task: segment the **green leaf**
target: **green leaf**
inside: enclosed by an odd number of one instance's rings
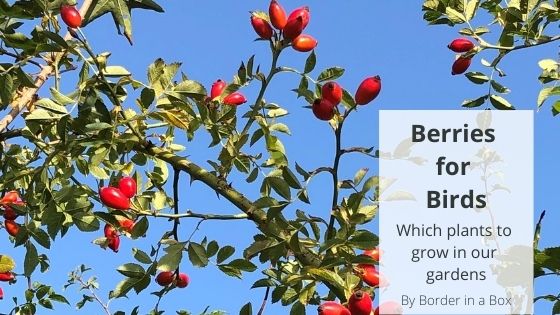
[[[144,236],[146,233],[149,227],[149,222],[147,218],[143,217],[135,223],[133,228],[130,234],[132,239],[136,239]]]
[[[483,84],[489,81],[490,80],[489,77],[484,74],[480,72],[469,72],[464,75],[470,80],[470,81],[476,84]]]
[[[345,70],[343,68],[337,67],[332,67],[327,69],[320,73],[317,80],[318,82],[322,82],[332,80],[334,80],[340,77],[344,74]]]
[[[71,98],[63,94],[59,91],[57,90],[53,87],[51,87],[50,90],[52,96],[55,102],[62,105],[66,105],[75,103],[75,101]]]
[[[537,103],[538,107],[541,107],[543,104],[547,99],[548,98],[553,95],[560,95],[560,87],[547,87],[545,88],[544,88],[540,91],[538,96]]]
[[[217,257],[217,263],[219,264],[221,263],[230,257],[235,253],[235,248],[231,246],[228,245],[221,248],[220,249],[218,252]]]
[[[165,249],[166,253],[158,262],[157,269],[163,271],[173,271],[177,269],[182,259],[182,252],[184,248],[184,244],[180,243],[170,245]]]
[[[469,21],[474,17],[478,8],[480,1],[481,0],[472,0],[468,1],[464,11],[465,13],[466,20]]]
[[[133,253],[133,257],[138,261],[141,263],[147,264],[151,264],[152,262],[152,261],[149,255],[143,251],[137,248],[134,248],[132,249]]]
[[[459,12],[451,7],[446,7],[446,11],[445,12],[448,17],[452,22],[457,23],[465,23],[467,19],[463,13]]]
[[[510,89],[502,85],[496,81],[495,80],[491,80],[490,83],[492,87],[495,91],[499,93],[506,94],[510,92]]]
[[[281,178],[272,176],[273,177],[268,177],[267,176],[266,181],[275,192],[283,198],[287,200],[291,200],[291,191],[289,186],[286,181]]]
[[[286,183],[291,187],[295,189],[302,189],[302,187],[294,173],[286,166],[282,167],[282,176]]]
[[[512,105],[505,99],[504,98],[497,95],[491,95],[490,100],[492,104],[496,109],[503,110],[511,110],[515,109],[513,105]]]
[[[133,263],[129,263],[121,265],[117,269],[117,271],[127,277],[132,278],[140,278],[144,277],[146,272],[145,271],[143,267],[137,264]]]
[[[95,216],[95,215],[91,213],[77,212],[76,212],[71,214],[74,223],[79,230],[83,232],[91,232],[99,230],[100,226],[100,222],[99,221]]]
[[[27,276],[31,276],[31,275],[39,264],[39,259],[37,250],[35,246],[30,242],[26,245],[26,253],[24,263],[24,274]]]
[[[371,232],[364,230],[359,230],[349,239],[348,244],[353,247],[360,249],[369,249],[373,248],[378,245],[379,239],[378,241],[378,237]]]
[[[312,51],[310,55],[307,57],[304,69],[304,74],[310,73],[315,68],[316,64],[316,55],[314,51]]]
[[[204,86],[198,82],[191,80],[186,80],[179,83],[179,84],[174,87],[173,91],[181,94],[185,94],[188,96],[195,98],[201,99],[207,95],[207,92]]]
[[[246,303],[241,309],[239,313],[239,315],[252,315],[252,307],[251,303]]]
[[[369,170],[368,168],[363,168],[359,170],[358,171],[355,175],[353,181],[354,186],[358,186],[361,182]]]
[[[36,106],[44,109],[55,114],[60,114],[64,115],[69,113],[68,112],[64,106],[59,105],[53,101],[47,98],[43,98],[34,103]]]
[[[121,27],[124,31],[124,35],[132,45],[132,24],[131,20],[130,9],[127,5],[127,2],[124,0],[105,0],[103,1],[95,1],[88,9],[84,16],[84,19],[82,23],[82,27],[86,26],[89,23],[107,13],[111,13],[112,16],[115,23],[119,29],[119,34]]]
[[[227,266],[238,269],[248,272],[252,272],[256,270],[257,268],[254,264],[247,260],[243,259],[235,259],[228,263]]]
[[[131,74],[127,69],[121,66],[108,66],[103,69],[103,74],[108,77],[115,77],[130,76]]]
[[[468,99],[464,101],[463,100],[462,106],[465,107],[469,108],[476,107],[480,106],[484,104],[488,96],[486,95],[484,96],[483,96],[473,100],[472,99]]]
[[[190,242],[188,248],[189,259],[194,266],[200,267],[204,267],[209,264],[208,263],[209,261],[206,252],[205,248],[201,245],[193,242]]]
[[[325,269],[313,268],[308,269],[308,273],[312,275],[319,280],[330,284],[335,287],[335,288],[341,292],[344,292],[344,282],[342,278],[336,273],[333,271]]]
[[[540,61],[539,60],[538,64],[541,69],[547,71],[554,71],[558,69],[558,65],[559,65],[557,61],[552,59],[545,59]]]
[[[290,311],[290,315],[306,315],[306,312],[305,307],[301,302],[297,302],[293,304]],[[301,295],[300,296],[301,298]]]

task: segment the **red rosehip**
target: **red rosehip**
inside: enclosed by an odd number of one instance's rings
[[[117,219],[121,228],[127,232],[130,233],[132,233],[133,227],[134,229],[135,221],[134,220],[127,218],[123,218],[121,219]]]
[[[1,301],[4,297],[3,289],[0,287],[0,299]]]
[[[328,82],[322,86],[322,98],[327,100],[334,104],[334,105],[338,105],[341,101],[343,96],[343,91],[339,84],[335,83],[337,82]]]
[[[219,79],[213,83],[211,88],[210,99],[213,100],[221,95],[225,88],[226,88],[227,84],[226,82],[220,79]]]
[[[378,271],[375,267],[374,265],[364,264],[359,264],[358,266],[359,276],[365,283],[369,285],[369,286],[376,287],[380,286],[380,275]]]
[[[377,97],[380,92],[381,88],[381,79],[378,75],[373,77],[370,77],[365,79],[359,86],[355,94],[355,98],[356,104],[360,105],[364,105],[369,103]]]
[[[113,238],[118,236],[118,231],[111,225],[107,223],[104,228],[104,236],[107,238]]]
[[[265,39],[269,39],[273,36],[273,31],[271,25],[265,20],[254,15],[251,15],[251,23],[255,31],[259,36],[260,38]]]
[[[310,14],[309,7],[305,6],[298,8],[291,12],[289,16],[288,17],[288,23],[290,20],[294,20],[300,17],[302,18],[302,27],[304,28],[309,24],[310,18]]]
[[[469,67],[471,63],[471,57],[467,57],[459,56],[454,62],[452,66],[452,75],[456,75],[464,73]]]
[[[137,191],[137,185],[134,179],[131,177],[126,176],[121,178],[118,183],[118,188],[122,193],[124,195],[128,198],[131,198],[135,196]]]
[[[369,293],[359,290],[353,293],[348,302],[348,308],[352,315],[370,315],[372,310],[372,300]]]
[[[391,315],[402,315],[404,311],[403,310],[402,306],[398,303],[393,301],[390,301],[383,303],[375,309],[374,314],[374,315],[378,315],[382,314],[386,315],[390,314]]]
[[[272,24],[275,28],[279,30],[283,30],[287,22],[287,17],[286,13],[284,9],[279,3],[277,0],[273,0],[270,2],[269,9],[269,16]]]
[[[9,235],[13,236],[14,238],[18,234],[20,229],[20,225],[14,221],[12,220],[5,220],[4,224],[5,228]]]
[[[318,307],[318,315],[351,315],[350,311],[345,307],[339,303],[332,301],[326,301]]]
[[[120,190],[114,187],[102,187],[99,191],[100,198],[102,203],[106,206],[119,210],[126,210],[130,208],[130,201],[128,197],[123,194]]]
[[[233,106],[237,106],[245,103],[247,100],[244,95],[238,92],[235,92],[227,96],[223,99],[223,103],[227,105]]]
[[[377,248],[366,250],[363,253],[363,254],[370,257],[376,261],[379,262],[380,260],[381,251],[378,246]]]
[[[335,114],[335,109],[334,111],[335,106],[333,103],[325,99],[316,99],[312,105],[312,110],[314,114],[318,119],[322,120],[327,121],[333,118]]]
[[[0,204],[10,204],[15,203],[20,199],[19,194],[18,192],[14,190],[15,191],[10,191],[6,193],[2,199],[0,199]]]
[[[450,50],[451,50],[458,53],[462,53],[467,52],[474,48],[475,46],[471,41],[465,38],[458,38],[454,40],[447,46]]]
[[[116,236],[108,238],[108,242],[107,246],[116,253],[117,252],[119,251],[120,242],[120,238],[117,234]]]
[[[190,280],[187,274],[183,273],[180,273],[178,277],[176,282],[176,286],[179,288],[183,288],[187,287],[190,281]]]
[[[4,219],[9,220],[15,220],[18,216],[18,215],[13,208],[8,206],[4,206],[4,213],[3,215]]]
[[[286,25],[283,30],[284,37],[287,41],[291,41],[300,35],[301,35],[304,29],[303,22],[303,18],[300,16],[296,17],[298,18],[288,20]]]
[[[308,52],[312,50],[316,47],[318,43],[316,39],[310,35],[302,34],[292,40],[292,48],[297,51],[302,52]]]
[[[15,275],[11,272],[3,272],[5,273],[0,273],[0,281],[3,282],[10,282],[14,280],[15,279]]]
[[[166,286],[170,285],[173,281],[175,277],[174,272],[168,271],[164,271],[166,272],[161,272],[157,275],[155,280],[157,284],[158,284],[161,286]]]
[[[76,8],[75,6],[66,5],[62,5],[60,11],[61,17],[64,22],[68,27],[72,28],[76,28],[81,26],[82,22],[82,18],[79,12]]]

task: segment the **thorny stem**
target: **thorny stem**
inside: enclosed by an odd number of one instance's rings
[[[136,215],[144,216],[159,217],[172,219],[191,218],[198,218],[206,220],[241,220],[248,219],[248,215],[244,213],[235,214],[227,215],[213,214],[209,214],[195,213],[188,209],[185,213],[177,213],[173,214],[165,213],[157,213],[149,212],[141,211],[143,212],[138,211]]]

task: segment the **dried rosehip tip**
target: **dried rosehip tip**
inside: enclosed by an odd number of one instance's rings
[[[273,36],[273,31],[271,25],[265,19],[258,17],[254,15],[251,15],[251,23],[253,27],[253,28],[259,37],[263,39],[269,39]]]
[[[447,47],[451,50],[458,53],[462,53],[467,52],[473,49],[475,46],[471,41],[465,38],[458,38],[454,40],[447,46]]]
[[[275,28],[279,30],[283,30],[287,22],[287,17],[286,12],[284,9],[277,0],[273,0],[270,2],[269,9],[269,16],[272,24]]]
[[[452,66],[452,70],[451,74],[454,75],[462,74],[463,73],[470,67],[472,59],[471,57],[467,57],[459,56],[455,61]]]

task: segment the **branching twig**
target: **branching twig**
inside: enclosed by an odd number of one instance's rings
[[[3,132],[9,125],[26,107],[33,99],[38,90],[44,85],[48,77],[55,72],[55,67],[51,64],[43,66],[41,72],[37,76],[34,82],[35,87],[31,88],[24,88],[21,93],[21,97],[11,104],[12,109],[7,115],[0,120],[0,132]],[[94,0],[84,0],[84,1],[79,11],[82,16],[84,16]],[[70,40],[72,37],[68,31],[64,37],[65,40]],[[61,55],[66,54],[66,52],[60,52],[55,55],[55,59]]]
[[[101,299],[90,286],[86,284],[81,277],[77,277],[76,280],[81,284],[83,288],[87,288],[92,295],[92,296],[98,303],[102,307],[104,311],[107,315],[111,315],[111,311],[109,309],[108,303],[104,303]]]

